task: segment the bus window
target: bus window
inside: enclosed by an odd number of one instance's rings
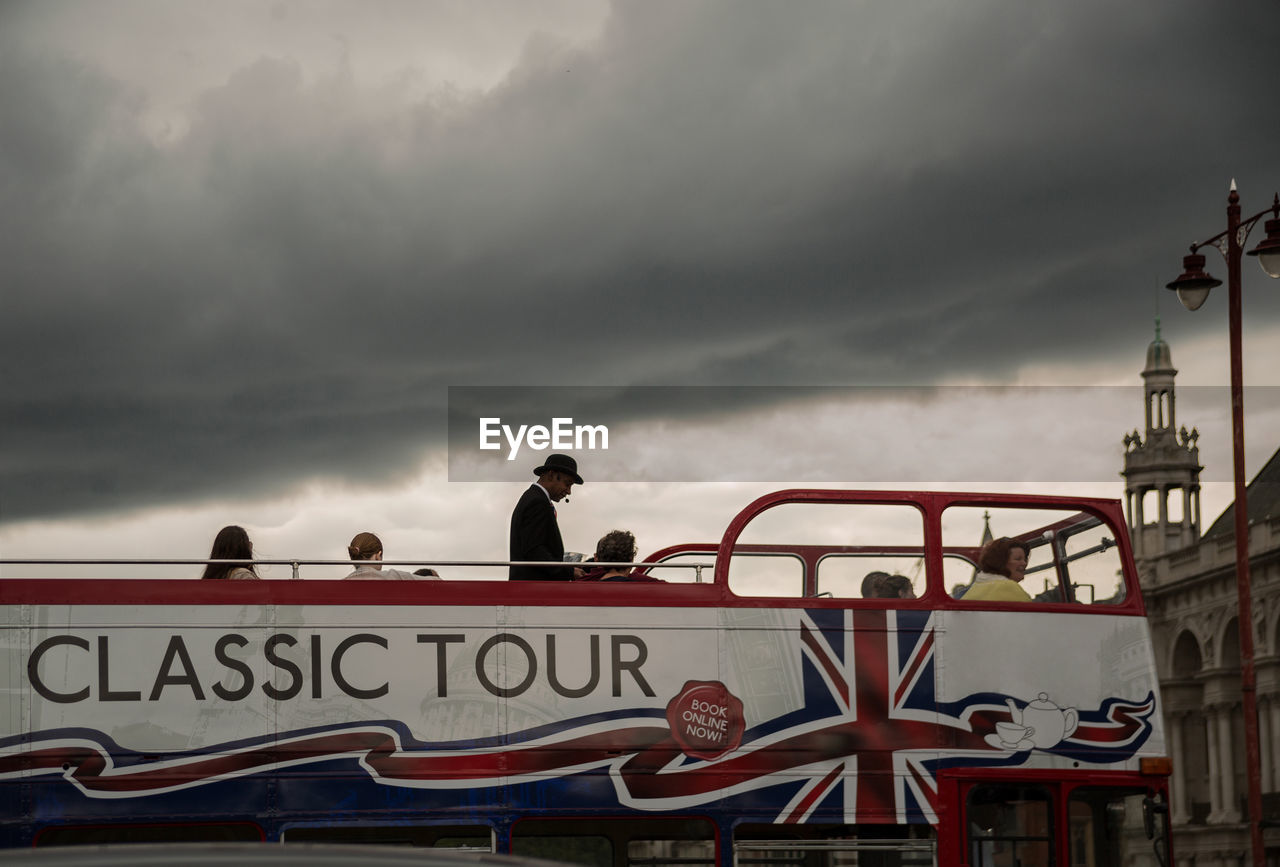
[[[985,784],[975,786],[970,790],[966,804],[966,821],[970,867],[1048,867],[1053,864],[1052,843],[1051,801],[1048,792],[1038,786]]]
[[[850,554],[834,553],[823,556],[818,562],[817,587],[819,595],[829,595],[842,598],[902,598],[889,596],[888,592],[862,592],[868,575],[878,572],[891,576],[901,576],[910,587],[909,599],[921,596],[925,591],[924,556],[899,555]],[[883,586],[879,583],[873,583],[870,587]]]
[[[481,825],[402,825],[303,826],[287,828],[282,835],[284,842],[367,843],[488,852],[493,852],[493,836],[489,827]]]
[[[631,867],[656,867],[658,865],[683,865],[715,867],[715,847],[714,840],[633,839],[627,843],[627,864]]]
[[[1058,535],[1060,528],[1082,518],[1082,514],[1059,509],[957,506],[948,508],[942,514],[943,546],[949,551],[968,551],[973,563],[967,580],[957,581],[953,575],[948,577],[948,591],[959,584],[966,589],[978,572],[977,561],[985,539],[1007,537],[1023,542],[1028,546],[1028,563],[1021,587],[1034,602],[1067,602],[1063,592],[1060,571],[1062,565]]]
[[[636,867],[673,864],[713,867],[715,863],[715,826],[709,821],[701,819],[592,819],[523,819],[514,824],[511,836],[511,854],[600,867]]]
[[[849,599],[862,598],[861,585],[868,572],[880,571],[907,576],[916,595],[924,595],[924,525],[922,512],[914,505],[895,503],[818,503],[801,501],[784,503],[753,516],[735,543],[767,550],[770,556],[766,562],[746,560],[736,549],[729,570],[729,588],[739,596],[818,596]],[[785,568],[776,556],[789,556],[797,560]]]
[[[851,864],[860,867],[914,867],[934,864],[936,845],[932,825],[839,825],[814,823],[778,825],[741,824],[734,831],[734,863],[742,867],[844,867]]]
[[[1081,516],[1085,519],[1061,530],[1058,535],[1064,571],[1071,586],[1075,601],[1087,604],[1120,604],[1126,597],[1121,560],[1114,532],[1099,520]]]
[[[712,583],[714,576],[713,566],[716,555],[716,548],[710,545],[706,551],[694,551],[678,553],[663,557],[659,562],[666,564],[688,564],[679,568],[667,568],[652,566],[648,567],[648,575],[667,583]],[[697,564],[703,565],[707,568],[697,569],[692,567]]]
[[[608,837],[588,833],[573,834],[540,834],[533,836],[513,838],[511,845],[512,854],[574,864],[591,865],[595,867],[612,867],[614,860],[612,843]]]
[[[1104,867],[1108,865],[1132,865],[1136,867],[1159,867],[1164,864],[1168,849],[1165,834],[1164,813],[1159,813],[1152,825],[1152,838],[1148,839],[1144,819],[1144,803],[1149,797],[1145,790],[1098,787],[1076,788],[1071,794],[1068,807],[1070,858],[1070,867]]]
[[[730,560],[729,579],[730,589],[739,596],[765,596],[799,598],[804,595],[805,564],[799,557],[786,553],[744,553],[735,551]]]
[[[955,554],[944,554],[943,563],[943,574],[944,586],[947,593],[954,598],[961,598],[964,592],[972,582],[977,570],[974,560]],[[976,558],[977,550],[972,554]]]

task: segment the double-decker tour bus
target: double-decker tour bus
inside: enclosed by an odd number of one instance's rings
[[[651,555],[640,569],[660,581],[506,581],[506,565],[440,564],[440,581],[191,580],[90,577],[41,577],[9,560],[3,581],[3,729],[0,733],[0,845],[22,847],[117,841],[373,842],[485,850],[596,865],[804,865],[1133,865],[1167,863],[1167,756],[1151,641],[1121,509],[1111,500],[986,494],[789,490],[759,498],[734,518],[718,544],[681,544]],[[1028,545],[1027,602],[965,600],[986,530]],[[893,598],[863,597],[865,575],[900,575],[910,588]],[[303,580],[318,567],[295,561]]]

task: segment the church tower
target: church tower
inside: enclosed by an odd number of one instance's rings
[[[1124,476],[1126,480],[1126,503],[1135,558],[1144,559],[1193,544],[1199,539],[1201,530],[1199,473],[1203,469],[1198,462],[1198,430],[1176,429],[1174,381],[1177,371],[1173,368],[1169,346],[1160,338],[1160,325],[1157,317],[1155,340],[1149,345],[1143,372],[1145,400],[1145,437],[1136,430],[1124,436]]]

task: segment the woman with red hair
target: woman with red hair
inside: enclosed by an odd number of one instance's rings
[[[1019,584],[1025,575],[1030,547],[1025,542],[1007,537],[1002,537],[988,542],[981,551],[978,562],[979,570],[971,586],[962,598],[967,601],[975,600],[998,601],[1031,601],[1031,597]]]

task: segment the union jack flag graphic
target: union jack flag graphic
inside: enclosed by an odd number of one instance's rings
[[[803,707],[745,730],[738,746],[710,759],[686,754],[661,708],[642,708],[578,718],[470,745],[418,742],[400,721],[358,722],[283,733],[250,741],[216,745],[199,751],[146,756],[119,746],[103,733],[85,729],[43,731],[0,741],[0,777],[58,775],[89,798],[132,798],[164,794],[243,777],[337,761],[352,761],[376,784],[423,789],[474,789],[518,785],[558,785],[585,773],[607,777],[619,806],[648,811],[682,809],[743,795],[773,803],[778,823],[817,819],[855,823],[937,822],[937,771],[946,767],[1026,764],[1036,751],[1104,765],[1131,758],[1151,734],[1155,697],[1150,693],[1142,700],[1107,698],[1096,710],[1078,710],[1078,724],[1057,743],[1035,748],[995,741],[996,723],[1009,722],[1028,700],[992,691],[940,703],[936,694],[936,612],[821,609],[795,612],[804,681]]]

